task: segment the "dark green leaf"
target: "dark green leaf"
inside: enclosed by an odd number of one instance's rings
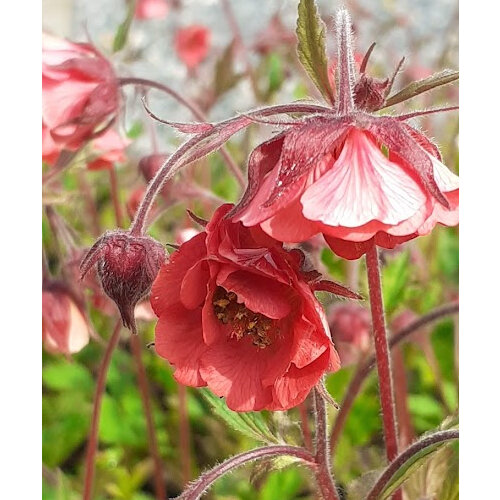
[[[459,72],[454,70],[446,69],[427,78],[411,83],[399,92],[388,98],[384,106],[385,108],[405,101],[434,88],[448,84],[458,80],[459,76]]]
[[[298,15],[296,31],[298,39],[297,53],[300,61],[309,76],[326,100],[333,105],[334,102],[334,95],[328,79],[328,62],[326,53],[325,34],[326,27],[319,15],[314,0],[300,0],[298,8]]]

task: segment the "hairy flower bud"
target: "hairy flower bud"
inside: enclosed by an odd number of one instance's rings
[[[165,252],[162,244],[147,236],[133,236],[129,232],[121,230],[107,232],[99,238],[81,262],[80,268],[82,279],[92,266],[97,265],[97,273],[104,291],[116,304],[120,311],[124,326],[128,327],[133,333],[137,333],[134,315],[134,309],[137,302],[150,292],[152,283],[165,259]]]
[[[386,90],[389,84],[389,79],[379,80],[362,74],[356,83],[354,89],[354,101],[358,110],[375,111],[383,107],[386,97]]]

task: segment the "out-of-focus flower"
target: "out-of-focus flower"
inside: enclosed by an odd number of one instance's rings
[[[257,227],[248,229],[225,218],[232,206],[227,204],[219,207],[203,232],[190,239],[170,256],[170,261],[162,267],[152,287],[151,303],[159,319],[156,329],[155,346],[157,352],[175,367],[174,377],[181,383],[192,386],[208,386],[216,395],[225,397],[229,408],[239,412],[266,409],[283,410],[300,404],[326,371],[336,371],[341,365],[330,337],[323,309],[314,295],[314,290],[324,290],[355,298],[359,297],[340,285],[320,279],[319,273],[305,269],[303,253],[299,250],[288,251]]]
[[[138,0],[137,3],[135,13],[135,17],[142,20],[153,19],[162,19],[166,17],[169,9],[168,4],[166,0]]]
[[[175,242],[177,245],[181,245],[185,243],[201,232],[196,229],[191,227],[187,228],[184,228],[177,231],[176,235]]]
[[[354,303],[334,304],[329,311],[328,316],[328,321],[332,338],[339,354],[342,365],[345,366],[357,362],[361,356],[368,351],[370,347],[371,327],[370,313],[366,308]]]
[[[49,165],[53,165],[56,161],[58,157],[61,150],[54,141],[51,136],[50,131],[46,125],[42,121],[42,160]]]
[[[58,282],[51,282],[44,284],[42,292],[42,337],[45,348],[50,352],[61,353],[68,355],[79,351],[89,343],[89,326],[80,306],[71,292],[62,284]]]
[[[211,33],[206,27],[199,25],[194,25],[177,30],[175,37],[175,49],[179,58],[186,65],[189,70],[195,69],[207,56],[210,46]]]
[[[74,43],[44,33],[42,41],[42,121],[47,128],[53,141],[62,149],[75,150],[81,147],[83,143],[99,134],[116,115],[119,103],[119,87],[111,64],[92,45],[84,43]]]
[[[91,156],[91,160],[87,164],[87,168],[90,170],[103,170],[112,168],[117,163],[124,163],[127,158],[125,153],[125,149],[130,143],[130,141],[123,139],[117,132],[112,129],[108,129],[106,132],[97,138],[91,141],[89,147]]]

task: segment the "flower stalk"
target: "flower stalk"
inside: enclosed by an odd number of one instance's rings
[[[104,355],[99,368],[93,405],[92,415],[85,462],[85,469],[84,488],[82,500],[91,500],[95,471],[95,461],[98,445],[98,439],[99,423],[102,400],[106,386],[106,380],[109,367],[113,352],[119,341],[121,328],[121,320],[117,320],[111,336],[108,342]]]

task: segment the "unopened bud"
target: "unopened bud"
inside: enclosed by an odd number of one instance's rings
[[[97,240],[80,264],[81,275],[82,279],[90,268],[97,263],[97,273],[104,291],[118,306],[124,325],[137,334],[134,314],[134,309],[137,302],[149,293],[152,284],[161,266],[165,260],[165,250],[161,244],[148,236],[133,236],[129,232],[121,230],[107,232]]]

